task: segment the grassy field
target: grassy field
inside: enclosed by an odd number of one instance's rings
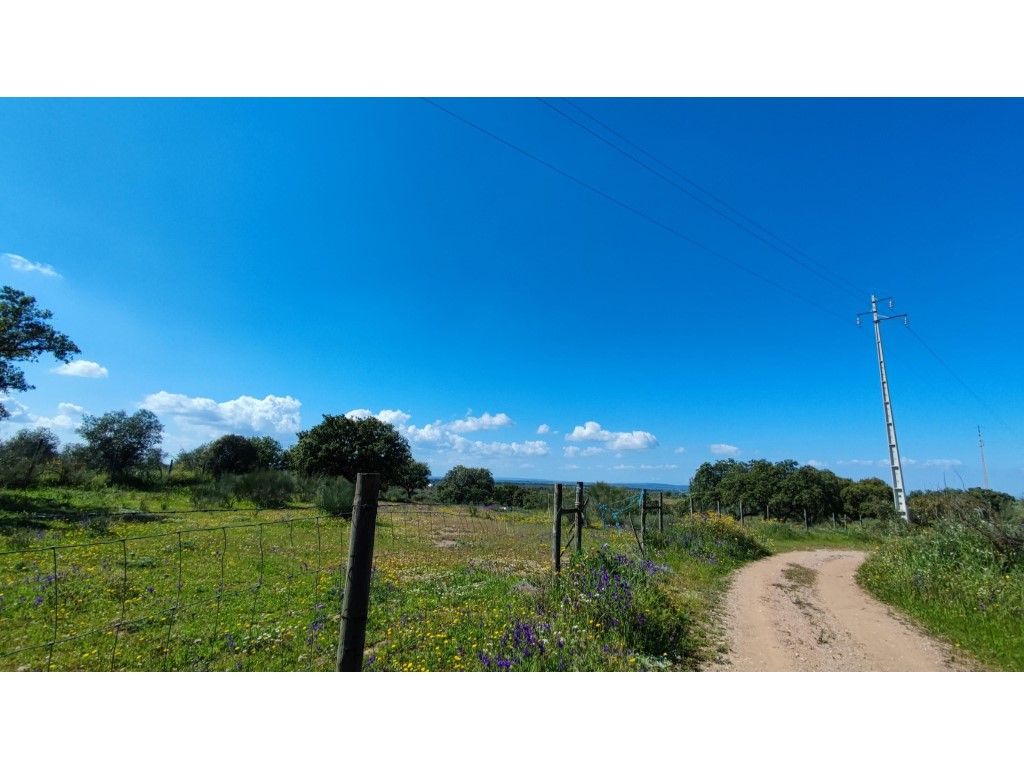
[[[313,509],[195,511],[186,493],[45,490],[4,494],[0,527],[0,670],[328,670],[334,665],[349,527],[343,519],[319,514]],[[922,605],[884,587],[877,574],[887,572],[905,539],[890,540],[875,525],[812,528],[748,518],[742,526],[730,518],[668,515],[665,534],[651,532],[642,556],[631,531],[588,526],[582,555],[565,554],[562,577],[551,577],[550,514],[382,503],[378,522],[365,665],[372,670],[693,670],[720,652],[714,612],[735,567],[772,552],[828,547],[882,549],[869,560],[867,585],[880,597],[921,618]],[[960,603],[965,647],[977,633],[968,605]],[[1019,645],[993,657],[1003,666],[1019,668]],[[1011,614],[1000,614],[1000,635],[1006,635]]]
[[[50,490],[4,497],[0,543],[0,668],[30,670],[258,670],[329,669],[333,665],[349,524],[311,509],[191,512],[185,495]],[[715,601],[733,567],[766,551],[731,519],[688,522],[669,517],[669,534],[651,535],[646,554],[640,556],[632,532],[595,527],[585,530],[583,556],[566,556],[561,579],[551,578],[549,514],[382,504],[378,526],[365,666],[375,670],[563,669],[567,670],[696,669],[710,652],[709,624]]]
[[[861,584],[880,599],[902,610],[934,633],[947,639],[957,647],[967,651],[984,664],[997,669],[1024,671],[1024,564],[1003,557],[981,536],[951,523],[938,526],[886,541],[862,567],[859,574]]]

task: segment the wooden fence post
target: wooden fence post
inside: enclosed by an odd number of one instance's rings
[[[560,573],[561,541],[561,517],[562,495],[562,484],[559,483],[554,485],[554,500],[553,507],[554,511],[553,520],[552,552],[553,560],[553,567],[556,574]]]
[[[640,520],[640,539],[641,551],[643,551],[645,544],[647,500],[646,499],[646,490],[642,489],[640,493],[640,505],[641,509]]]
[[[744,517],[743,500],[741,499],[739,503],[739,520],[742,526],[744,523]]]
[[[658,520],[659,530],[659,534],[664,532],[663,500],[663,492],[659,492]]]
[[[575,523],[575,549],[577,553],[582,553],[582,533],[584,522],[583,514],[584,502],[584,486],[583,482],[576,482],[575,513],[574,517]]]
[[[356,672],[362,669],[373,557],[375,527],[377,512],[380,475],[376,473],[358,473],[355,485],[345,588],[342,605],[339,642],[337,656],[337,671]]]
[[[688,493],[689,507],[689,514],[691,521],[694,515],[693,502],[693,498],[692,493]]]

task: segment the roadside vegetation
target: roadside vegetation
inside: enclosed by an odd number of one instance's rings
[[[903,534],[888,538],[862,567],[858,577],[862,585],[880,599],[900,609],[929,629],[993,668],[1022,671],[1024,667],[1024,508],[1010,496],[978,489],[910,495],[909,501],[913,518],[922,521]]]

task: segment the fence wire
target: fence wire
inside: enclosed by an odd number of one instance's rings
[[[224,670],[325,670],[334,669],[350,527],[348,520],[307,509],[233,514],[249,517],[212,526],[170,527],[180,520],[172,513],[157,516],[158,522],[113,523],[117,529],[154,527],[153,531],[113,537],[108,531],[76,527],[56,539],[49,533],[30,547],[0,553],[0,670]],[[552,513],[380,502],[378,509],[365,668],[400,668],[388,662],[409,647],[435,644],[447,621],[478,626],[481,646],[497,632],[490,575],[515,585],[514,596],[528,609],[531,578],[551,573]],[[610,542],[630,546],[629,520],[637,514],[638,494],[612,502],[586,497],[585,550]],[[563,539],[568,553],[574,541],[573,516],[565,516]],[[473,658],[474,648],[447,648],[447,658]]]

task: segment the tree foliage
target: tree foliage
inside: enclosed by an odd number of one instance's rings
[[[448,503],[462,503],[466,504],[485,503],[493,499],[495,492],[495,485],[491,471],[485,468],[471,468],[459,465],[452,468],[437,485],[437,496],[440,501]]]
[[[159,460],[160,454],[159,447],[162,436],[163,426],[152,411],[142,409],[129,416],[123,411],[112,411],[98,417],[86,415],[77,431],[86,442],[91,465],[95,468],[108,472],[112,478],[123,478],[130,470]]]
[[[689,489],[698,508],[713,509],[718,504],[735,511],[741,502],[747,514],[769,514],[773,517],[800,520],[815,522],[827,519],[836,520],[843,513],[842,488],[851,481],[838,477],[830,471],[807,465],[801,466],[791,460],[772,463],[764,460],[740,462],[730,458],[712,463],[704,463],[698,469]]]
[[[307,476],[343,477],[354,484],[357,473],[380,473],[382,487],[397,485],[401,469],[412,460],[410,448],[404,437],[391,425],[374,418],[353,419],[345,416],[325,415],[321,423],[309,430],[298,433],[298,442],[290,451],[293,468]]]
[[[27,295],[9,286],[4,286],[0,294],[0,394],[7,394],[10,390],[23,391],[33,388],[25,379],[24,372],[11,363],[21,361],[33,362],[46,352],[63,362],[68,362],[73,355],[81,353],[79,347],[66,335],[56,330],[47,322],[52,316],[52,312],[37,307],[35,298]],[[10,415],[4,404],[0,401],[0,420]]]
[[[58,455],[59,440],[53,432],[44,428],[21,430],[0,445],[0,482],[9,487],[27,487],[33,483],[44,466]]]
[[[395,479],[395,484],[406,492],[410,501],[414,492],[425,488],[429,485],[430,475],[430,471],[428,465],[422,462],[414,461],[410,461],[400,468]]]
[[[239,435],[229,434],[221,437],[208,444],[203,452],[202,468],[218,479],[226,474],[243,474],[251,472],[257,469],[259,465],[259,454],[255,445],[247,438]]]

